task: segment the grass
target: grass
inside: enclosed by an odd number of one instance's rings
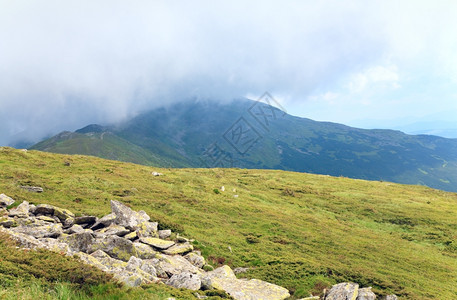
[[[423,187],[281,171],[233,169],[172,169],[154,168],[84,156],[60,155],[34,151],[23,152],[9,148],[0,148],[0,191],[19,201],[26,200],[33,203],[47,203],[67,208],[76,213],[102,216],[110,211],[109,199],[117,199],[137,210],[142,209],[165,227],[180,231],[182,235],[196,239],[195,245],[214,266],[228,264],[233,267],[250,267],[249,271],[241,276],[262,279],[288,288],[295,298],[321,293],[322,289],[338,282],[351,281],[370,287],[379,295],[395,293],[402,299],[457,299],[457,222],[455,216],[457,209],[457,194]],[[45,188],[42,194],[29,193],[19,188],[19,185],[36,185]],[[156,291],[160,286],[152,286],[141,293]],[[151,176],[152,171],[161,172],[164,176]],[[15,293],[9,287],[6,292]],[[20,280],[30,281],[19,276]]]

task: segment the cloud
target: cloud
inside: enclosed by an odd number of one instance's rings
[[[271,1],[229,1],[225,2],[203,1],[114,1],[0,0],[0,118],[3,124],[0,134],[0,144],[9,144],[15,135],[36,139],[64,129],[72,130],[90,123],[116,122],[145,109],[195,97],[227,100],[244,95],[260,95],[267,90],[278,96],[291,113],[300,114],[299,108],[310,96],[329,92],[340,95],[332,101],[347,99],[341,88],[350,81],[355,90],[368,95],[373,87],[387,84],[401,90],[418,74],[428,72],[449,78],[457,78],[456,39],[453,29],[457,24],[451,13],[457,8],[454,2],[433,4],[414,1],[376,1],[368,3],[361,1],[323,1],[319,2],[289,1],[285,4]]]

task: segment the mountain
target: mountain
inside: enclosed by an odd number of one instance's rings
[[[457,211],[457,194],[424,187],[275,170],[223,169],[167,169],[106,160],[94,157],[77,155],[65,155],[0,147],[0,192],[12,197],[19,205],[23,200],[36,205],[44,203],[68,209],[77,216],[88,215],[101,217],[111,212],[110,199],[129,205],[134,211],[143,210],[163,229],[169,229],[193,240],[192,244],[214,268],[226,264],[233,268],[242,267],[250,269],[238,276],[245,278],[256,278],[288,288],[295,299],[322,294],[322,290],[340,282],[354,282],[364,287],[371,286],[380,299],[387,294],[396,294],[401,299],[456,299],[457,286],[452,278],[457,278],[456,258],[457,254],[455,210]],[[121,290],[99,285],[103,279],[98,273],[80,274],[90,271],[72,258],[38,251],[21,251],[12,246],[5,249],[3,237],[0,233],[0,298],[11,299],[41,299],[30,295],[42,286],[42,299],[49,299],[50,290],[69,280],[75,289],[88,292],[103,293],[99,296],[75,297],[70,299],[165,299],[172,296],[178,299],[197,299],[190,291],[164,289],[164,285],[147,285],[137,289]],[[24,185],[43,187],[43,193],[32,193],[20,187]],[[111,293],[124,292],[122,298]],[[160,172],[162,176],[153,176],[153,171]],[[161,291],[168,296],[153,295]]]
[[[199,101],[179,103],[166,108],[160,108],[139,115],[121,124],[104,127],[91,125],[73,133],[63,133],[35,145],[31,149],[61,153],[84,154],[150,165],[173,167],[231,167],[263,169],[277,169],[372,180],[380,180],[411,184],[419,184],[450,191],[457,191],[457,140],[425,135],[409,135],[393,130],[370,130],[354,128],[339,124],[326,122],[319,122],[304,118],[295,117],[267,103],[240,99],[231,103],[205,102]]]

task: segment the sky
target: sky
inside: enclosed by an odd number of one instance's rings
[[[0,145],[9,145],[22,139],[35,140],[66,130],[74,130],[92,123],[106,124],[121,121],[145,110],[189,99],[210,99],[225,101],[241,97],[256,99],[268,90],[290,114],[322,121],[331,121],[364,128],[392,128],[414,133],[428,132],[457,138],[457,17],[457,1],[252,1],[194,1],[40,0],[0,0]]]

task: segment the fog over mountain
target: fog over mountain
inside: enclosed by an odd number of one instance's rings
[[[0,0],[0,118],[2,122],[0,145],[10,145],[20,141],[35,141],[63,130],[74,130],[90,123],[111,123],[123,120],[144,110],[188,99],[215,99],[224,102],[244,95],[254,100],[268,90],[293,115],[354,125],[354,119],[379,119],[383,128],[394,128],[393,124],[405,118],[418,119],[434,113],[431,123],[449,120],[439,112],[457,112],[456,90],[457,76],[457,37],[454,31],[457,21],[454,16],[457,6],[455,1],[403,1],[399,3],[392,1],[323,1],[318,3],[309,1],[266,2],[158,1],[20,1]]]

